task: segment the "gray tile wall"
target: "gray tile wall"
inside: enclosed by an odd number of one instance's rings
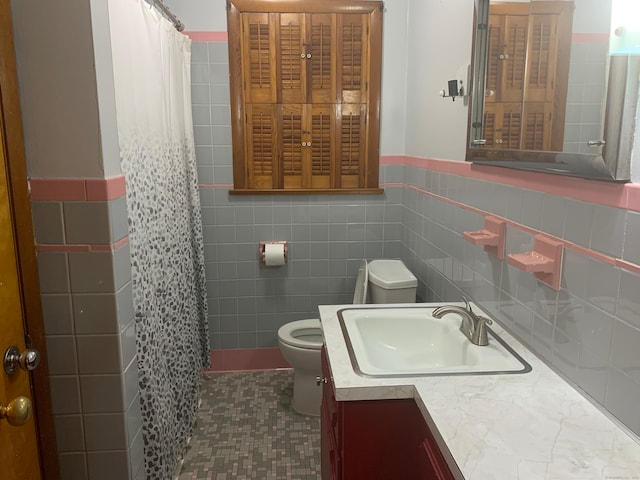
[[[277,329],[292,320],[317,317],[317,304],[349,303],[352,299],[354,276],[362,258],[388,257],[399,258],[402,252],[400,239],[401,193],[400,188],[389,188],[384,195],[346,196],[230,196],[226,188],[205,188],[214,184],[218,186],[232,183],[232,158],[227,44],[220,42],[193,42],[192,47],[192,96],[194,127],[203,219],[211,344],[212,349],[277,347]],[[289,261],[286,266],[266,268],[258,264],[259,241],[286,240],[289,244]]]
[[[638,213],[459,176],[404,167],[404,183],[436,193],[442,198],[429,196],[408,188],[404,189],[402,235],[405,262],[420,279],[420,296],[429,301],[455,301],[463,293],[474,299],[486,309],[504,326],[571,382],[608,410],[636,434],[640,434],[640,355],[638,348],[640,344],[640,275],[586,255],[574,249],[565,248],[561,290],[557,292],[538,282],[530,274],[522,272],[461,239],[463,232],[482,229],[483,217],[458,205],[446,202],[443,198],[499,215],[519,224],[553,235],[591,250],[637,263],[637,245]],[[506,253],[520,253],[533,249],[533,235],[515,226],[508,226]]]
[[[50,246],[55,251],[38,251],[38,260],[54,419],[62,478],[71,480],[134,479],[143,469],[142,425],[138,394],[134,315],[131,284],[129,248],[127,244],[115,250],[107,248],[127,236],[126,198],[122,197],[111,201],[93,202],[32,202],[32,209],[36,244]],[[89,250],[99,245],[106,250]]]
[[[563,151],[575,153],[599,153],[600,148],[588,146],[586,142],[590,140],[601,140],[604,114],[607,74],[608,44],[596,43],[574,43],[571,47],[571,57],[569,75]]]
[[[495,259],[462,239],[462,232],[482,229],[483,216],[447,202],[446,198],[499,216],[597,252],[640,264],[640,213],[464,177],[405,166],[381,166],[381,183],[407,184],[435,195],[430,196],[409,188],[387,187],[383,196],[229,196],[226,188],[201,188],[208,284],[211,342],[212,349],[275,347],[278,326],[293,320],[316,316],[318,303],[350,303],[358,262],[363,258],[402,258],[420,279],[418,296],[425,301],[458,300],[463,292],[485,307],[495,318],[546,361],[635,432],[640,434],[640,354],[636,353],[640,340],[640,276],[569,249],[565,250],[562,289],[557,292],[536,281],[532,276]],[[213,73],[226,71],[226,43],[193,43],[193,99],[200,182],[206,186],[231,184],[231,148],[224,127],[228,125],[228,77]],[[269,269],[258,266],[258,242],[264,240],[289,240],[290,264]],[[512,226],[508,230],[507,253],[525,252],[533,247],[533,235]]]

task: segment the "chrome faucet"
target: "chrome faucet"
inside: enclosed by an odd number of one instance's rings
[[[457,313],[463,318],[460,326],[460,331],[474,344],[480,346],[484,346],[488,345],[487,329],[486,324],[493,324],[491,319],[477,315],[473,312],[468,300],[463,295],[462,299],[465,303],[465,307],[451,305],[438,307],[432,311],[432,316],[439,319],[447,313]]]

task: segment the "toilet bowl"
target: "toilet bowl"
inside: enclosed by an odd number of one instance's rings
[[[305,319],[284,324],[278,331],[278,344],[284,359],[294,368],[294,387],[292,405],[293,410],[304,415],[319,416],[322,394],[322,390],[316,382],[316,377],[321,376],[321,350],[323,343],[323,335],[319,319]],[[391,288],[397,291],[400,284],[406,291],[399,298],[406,302],[415,302],[415,294],[417,286],[417,280],[400,260],[394,260],[390,263],[378,264],[377,273],[378,279],[376,285],[377,289]],[[353,303],[358,304],[366,303],[369,284],[369,270],[367,261],[363,259],[359,269],[354,292]],[[391,283],[385,280],[385,272],[388,268]],[[397,298],[379,296],[386,300]]]

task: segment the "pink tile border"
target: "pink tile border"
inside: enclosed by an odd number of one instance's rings
[[[532,228],[498,216],[493,213],[484,211],[477,208],[424,190],[419,188],[403,184],[387,184],[384,186],[400,186],[437,199],[483,216],[492,216],[501,220],[504,220],[506,224],[514,228],[517,228],[532,235],[536,235],[541,234],[562,244],[566,248],[573,250],[581,254],[608,264],[636,273],[640,274],[640,266],[584,247],[554,236],[546,232],[537,230]]]
[[[572,43],[599,43],[608,44],[610,40],[610,34],[606,33],[572,33]]]
[[[499,167],[476,165],[469,162],[392,155],[381,157],[380,165],[405,165],[474,178],[529,189],[597,204],[640,211],[640,185],[632,183],[622,184],[618,183],[604,182],[533,172],[506,169]]]
[[[125,176],[118,176],[105,179],[96,180],[90,179],[86,180],[87,200],[92,201],[98,201],[111,200],[122,197],[126,195],[126,191]]]
[[[63,245],[41,244],[35,246],[36,251],[43,252],[58,252],[99,251],[115,251],[129,243],[129,239],[128,236],[112,244],[96,245]]]
[[[228,34],[226,31],[222,32],[198,31],[186,31],[182,33],[186,35],[193,41],[212,42],[228,42]]]
[[[121,175],[103,179],[53,179],[33,178],[29,180],[31,196],[31,201],[107,201],[122,197],[126,194],[125,177]]]
[[[260,370],[269,370],[281,368],[291,368],[289,364],[284,359],[279,348],[272,348],[231,349],[225,350],[214,350],[210,352],[212,368],[205,372],[241,371]]]
[[[45,201],[49,200],[54,201],[81,200],[86,200],[86,189],[85,180],[81,179],[30,179],[29,183],[30,187],[31,201]]]

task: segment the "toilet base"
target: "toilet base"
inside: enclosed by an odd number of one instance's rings
[[[321,375],[320,364],[317,371],[306,371],[294,370],[294,391],[291,406],[293,410],[301,414],[311,416],[319,416],[322,397],[322,387],[317,385],[316,381],[316,377]]]

